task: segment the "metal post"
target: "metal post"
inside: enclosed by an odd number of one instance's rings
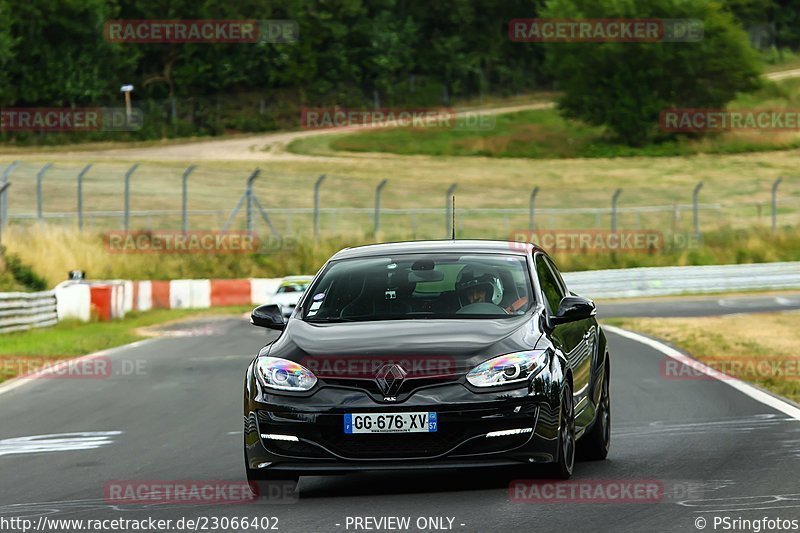
[[[77,177],[77,204],[78,220],[79,230],[83,230],[83,178],[87,172],[91,169],[92,165],[91,163],[83,168]]]
[[[270,229],[274,237],[280,240],[281,236],[280,234],[272,223],[265,209],[263,208],[255,195],[252,195],[252,200],[256,207],[259,211],[263,219]]]
[[[445,204],[446,216],[446,239],[451,238],[454,227],[452,224],[453,222],[452,218],[453,214],[451,211],[451,199],[457,187],[457,183],[452,183],[446,192]]]
[[[703,186],[703,181],[699,181],[696,185],[693,191],[693,217],[694,237],[696,241],[699,241],[699,212],[698,201],[699,193]]]
[[[321,184],[326,179],[326,175],[322,173],[316,181],[314,187],[314,204],[313,221],[313,225],[314,239],[317,240],[319,233],[319,192]]]
[[[8,218],[8,200],[7,195],[0,195],[0,226],[6,225]],[[2,174],[2,178],[0,181],[0,187],[9,182],[10,173],[18,166],[19,162],[17,161],[12,161],[4,170]]]
[[[249,233],[253,233],[253,219],[252,215],[253,197],[253,193],[252,191],[254,182],[260,173],[260,169],[256,168],[247,179],[246,192],[246,226]]]
[[[618,188],[614,193],[612,197],[612,208],[611,206],[612,214],[611,212],[612,218],[612,222],[611,226],[612,232],[616,233],[617,229],[617,205],[618,199],[622,192],[623,192],[623,188]]]
[[[0,182],[0,221],[2,221],[5,216],[5,211],[2,207],[4,203],[2,200],[5,199],[6,190],[10,187],[11,183],[5,179],[3,182]],[[2,223],[0,223],[0,245],[2,242],[2,233],[3,227]],[[0,248],[0,255],[2,255],[2,248]]]
[[[776,232],[777,226],[777,189],[782,181],[783,177],[779,177],[773,182],[772,187],[771,201],[772,209],[772,233]]]
[[[532,231],[534,230],[535,204],[535,199],[540,189],[537,185],[532,191],[530,196],[529,209],[529,230]]]
[[[182,227],[183,233],[188,233],[188,218],[187,214],[188,196],[187,182],[189,175],[193,172],[196,167],[195,165],[191,165],[183,172],[182,179]]]
[[[132,166],[125,174],[124,181],[124,228],[126,232],[129,230],[129,226],[130,190],[130,178],[137,168],[138,168],[139,164],[137,163]]]
[[[43,218],[43,195],[42,186],[43,176],[52,165],[52,163],[46,163],[40,170],[37,174],[37,217],[40,222]]]
[[[374,225],[374,235],[376,240],[380,229],[380,201],[382,189],[385,187],[388,182],[388,179],[383,179],[376,188],[375,197]]]

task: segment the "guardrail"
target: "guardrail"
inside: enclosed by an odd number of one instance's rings
[[[564,274],[565,280],[571,291],[590,298],[625,298],[651,296],[678,295],[688,293],[717,293],[735,291],[800,289],[800,262],[702,266],[666,267],[652,267],[573,272]]]
[[[120,318],[130,311],[143,311],[155,308],[205,308],[217,306],[268,303],[281,278],[272,279],[147,281],[65,282],[52,291],[33,293],[0,293],[0,333],[55,325],[59,319],[72,318],[88,321],[93,311],[100,320]],[[590,298],[623,298],[672,295],[691,293],[717,293],[733,291],[800,289],[800,262],[678,267],[653,267],[564,273],[565,280],[572,291]]]
[[[43,291],[45,292],[27,293],[16,292],[8,293],[0,293],[0,333],[5,333],[55,325],[58,322],[55,291]]]

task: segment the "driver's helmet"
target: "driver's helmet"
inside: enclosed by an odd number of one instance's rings
[[[466,267],[458,274],[455,286],[460,302],[462,306],[470,304],[468,293],[476,288],[484,291],[486,301],[494,304],[499,305],[503,297],[503,284],[499,277],[492,273],[487,271],[479,271]]]

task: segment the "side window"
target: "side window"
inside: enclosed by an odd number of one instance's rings
[[[562,294],[566,295],[570,293],[569,292],[567,287],[558,269],[550,258],[543,258],[548,265],[549,265],[552,272],[561,290]]]
[[[565,295],[558,282],[542,256],[536,257],[536,266],[537,276],[545,299],[548,307],[551,313],[555,313],[558,309],[561,300]]]

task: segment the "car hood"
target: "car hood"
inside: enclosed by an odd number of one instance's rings
[[[284,332],[268,349],[268,355],[303,362],[315,359],[375,358],[388,360],[396,358],[421,357],[447,357],[457,362],[456,366],[460,369],[473,366],[494,356],[533,348],[541,335],[535,313],[530,313],[519,317],[500,319],[427,319],[311,324],[298,319],[290,319]]]

